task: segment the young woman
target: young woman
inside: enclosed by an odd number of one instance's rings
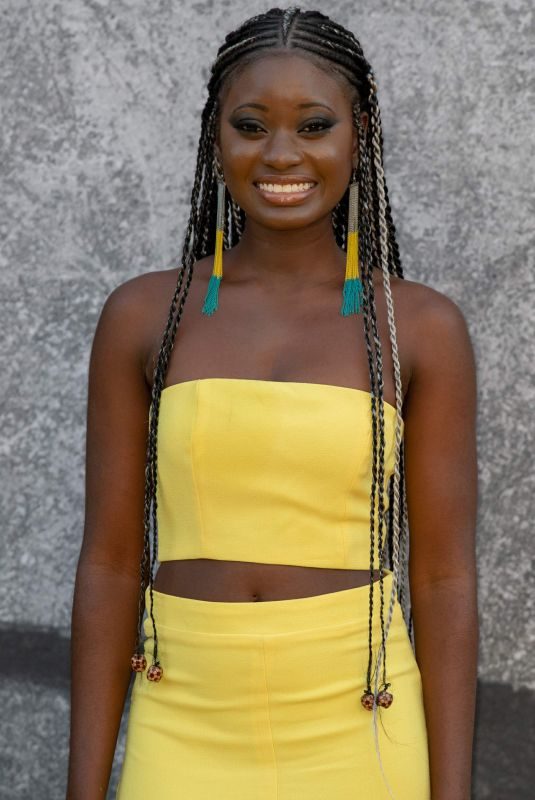
[[[125,755],[117,797],[202,800],[346,800],[393,797],[399,800],[469,800],[477,656],[477,600],[474,541],[477,495],[475,364],[466,324],[456,304],[435,290],[404,279],[384,174],[382,133],[375,76],[355,36],[320,12],[270,9],[228,34],[212,66],[181,263],[177,269],[146,273],[117,287],[106,300],[97,327],[90,360],[88,404],[86,525],[76,580],[72,627],[72,708],[68,800],[94,799],[106,793],[132,666],[134,673]]]

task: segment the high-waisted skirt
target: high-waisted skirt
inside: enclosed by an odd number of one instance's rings
[[[390,708],[377,710],[377,726],[373,726],[373,713],[361,705],[368,660],[369,585],[301,598],[254,602],[224,602],[200,600],[153,592],[159,656],[165,674],[159,683],[148,682],[145,673],[135,673],[127,725],[126,748],[117,795],[118,800],[177,800],[324,800],[430,800],[429,764],[421,679],[399,603],[395,607],[386,647],[387,679],[394,699]],[[152,623],[148,615],[144,621],[146,658],[150,666],[154,644]],[[379,615],[374,612],[373,645],[375,655],[381,640]],[[393,575],[388,572],[384,578],[385,620]],[[378,611],[379,582],[374,583],[374,607]]]

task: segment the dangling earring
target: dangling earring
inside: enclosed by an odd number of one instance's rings
[[[222,169],[216,157],[214,163],[217,179],[217,204],[216,227],[216,236],[213,269],[209,282],[202,311],[203,314],[211,315],[218,309],[218,301],[219,287],[222,276],[222,263],[225,208],[225,184]]]
[[[346,269],[343,290],[343,300],[340,313],[344,316],[348,316],[353,313],[357,314],[361,311],[363,292],[362,283],[359,274],[358,215],[358,196],[359,186],[355,167],[352,173],[352,177],[349,192],[348,222],[347,231],[346,260]]]

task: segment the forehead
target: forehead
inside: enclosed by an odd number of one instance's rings
[[[244,103],[257,102],[268,106],[284,104],[292,105],[313,101],[326,104],[334,109],[344,107],[350,100],[350,88],[343,76],[327,72],[304,55],[283,53],[279,54],[270,53],[260,57],[240,68],[224,83],[220,95],[221,106],[229,110]]]

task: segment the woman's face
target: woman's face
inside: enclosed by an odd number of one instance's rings
[[[250,64],[230,80],[223,90],[219,129],[215,149],[223,170],[228,191],[250,219],[263,226],[275,229],[293,229],[306,226],[328,216],[345,192],[358,157],[358,136],[353,124],[349,86],[343,89],[342,80],[332,77],[302,56],[270,54]],[[362,114],[363,125],[367,123],[367,115]]]

